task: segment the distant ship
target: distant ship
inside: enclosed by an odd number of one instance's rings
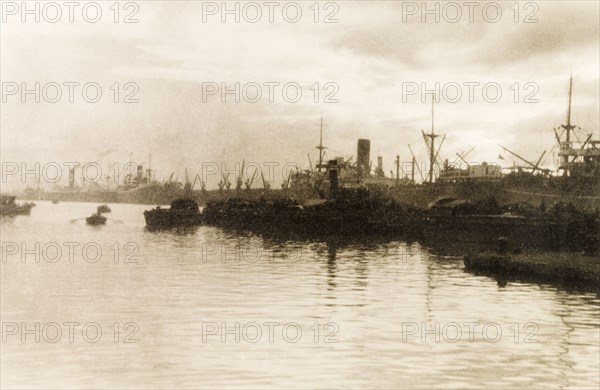
[[[155,204],[168,204],[192,190],[189,183],[183,184],[177,181],[172,181],[172,175],[166,183],[160,183],[153,178],[153,171],[149,168],[144,170],[142,165],[138,165],[134,173],[127,174],[117,188],[112,190],[101,186],[97,183],[87,183],[84,188],[76,186],[74,169],[70,169],[69,180],[69,185],[65,188],[49,192],[32,189],[26,189],[24,196],[29,199],[52,200],[53,202],[64,201],[112,203]]]
[[[16,196],[0,195],[0,215],[5,216],[28,215],[30,214],[31,210],[35,205],[34,203],[30,203],[18,204],[15,202]]]

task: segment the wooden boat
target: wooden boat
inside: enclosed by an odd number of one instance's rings
[[[104,204],[97,207],[97,212],[100,213],[110,213],[111,211],[111,210],[108,205]]]
[[[99,213],[95,213],[88,217],[86,219],[86,223],[90,225],[102,225],[106,223],[107,219],[107,218],[103,216]]]

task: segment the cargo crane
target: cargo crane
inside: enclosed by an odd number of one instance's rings
[[[257,169],[255,169],[252,177],[251,178],[247,178],[244,183],[245,186],[247,191],[249,191],[250,190],[253,183],[256,177],[257,173]]]
[[[271,185],[269,181],[266,180],[262,171],[261,169],[261,177],[263,185],[263,189],[266,191],[268,191],[269,190]]]
[[[221,179],[219,183],[218,184],[219,191],[223,191],[225,189],[229,191],[231,184],[229,181],[229,178],[230,172],[225,173],[227,174],[223,173],[221,175]]]
[[[418,164],[417,163],[415,156],[413,152],[410,143],[408,146],[412,157],[412,161],[411,178],[411,182],[414,183],[414,177],[415,167],[416,167],[420,175],[422,182],[426,181],[425,180],[422,172]]]
[[[542,168],[539,165],[547,151],[543,151],[543,152],[539,158],[536,163],[534,163],[513,152],[505,147],[501,145],[499,145],[503,150],[507,152],[516,157],[527,164],[532,171],[531,173],[534,173],[539,170],[541,172],[546,175],[549,175],[551,171],[550,169]]]
[[[243,160],[239,173],[236,179],[236,191],[240,191],[244,182],[243,179],[243,175],[245,167],[245,160]]]
[[[288,190],[289,186],[290,186],[290,182],[292,177],[293,171],[290,170],[289,174],[288,174],[287,178],[281,185],[281,186],[284,191]]]
[[[466,164],[467,168],[468,167],[471,165],[464,159],[476,148],[473,146],[466,152],[456,153],[457,157],[450,166],[452,167],[456,167],[456,164],[460,161],[461,161]]]
[[[205,181],[202,180],[199,174],[196,174],[194,181],[191,188],[193,190],[197,181],[198,183],[199,181],[201,190],[203,193],[206,192],[206,185]]]

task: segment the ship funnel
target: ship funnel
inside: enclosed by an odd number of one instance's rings
[[[75,187],[75,168],[69,168],[69,189],[73,190]]]
[[[338,172],[338,162],[338,159],[329,160],[328,165],[329,176],[330,192],[330,199],[336,199],[338,195],[338,190],[339,186],[338,179],[339,181]]]
[[[359,139],[357,146],[357,166],[358,172],[360,176],[369,175],[370,165],[370,140],[366,139]]]

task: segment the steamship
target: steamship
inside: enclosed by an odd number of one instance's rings
[[[127,174],[121,183],[114,189],[109,189],[109,185],[103,186],[98,183],[84,182],[83,186],[78,186],[75,181],[75,168],[69,168],[69,182],[68,186],[47,192],[31,189],[25,191],[24,196],[29,199],[60,201],[111,203],[154,204],[169,204],[174,200],[190,192],[189,183],[185,185],[172,178],[173,174],[166,183],[160,183],[154,178],[153,171],[150,166],[145,170],[142,165],[137,165],[135,172]]]

